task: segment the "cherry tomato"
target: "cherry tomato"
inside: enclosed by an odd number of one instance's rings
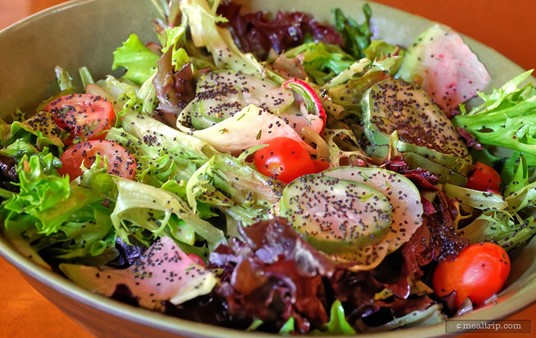
[[[206,267],[206,264],[204,260],[199,255],[192,253],[191,253],[187,255],[192,261],[194,263],[203,267]]]
[[[69,133],[69,137],[63,142],[67,145],[73,144],[76,141],[80,141],[100,139],[104,139],[107,131],[115,124],[116,116],[112,103],[101,96],[97,96],[89,94],[70,94],[58,98],[50,102],[44,109],[52,113],[55,122],[60,128],[64,129]]]
[[[315,160],[314,158],[313,163],[315,167],[315,172],[320,172],[325,170],[329,168],[329,162],[324,160],[316,159]]]
[[[273,177],[283,182],[288,183],[300,176],[316,172],[315,166],[308,152],[296,141],[290,138],[284,137],[277,137],[267,142],[267,146],[254,153],[254,162],[256,167],[259,172],[267,176]]]
[[[92,140],[76,144],[66,149],[60,157],[63,166],[58,170],[61,175],[69,175],[70,179],[72,180],[82,175],[82,171],[81,166],[88,168],[94,163],[97,154],[107,159],[108,167],[108,173],[130,179],[135,177],[136,161],[129,151],[120,145],[114,142],[105,140]]]
[[[434,290],[437,295],[443,297],[456,290],[456,303],[459,308],[468,297],[475,304],[480,305],[493,295],[501,290],[510,272],[510,260],[508,255],[502,247],[496,244],[489,242],[471,244],[461,251],[455,259],[451,260],[447,259],[440,262],[435,269],[432,280]]]
[[[483,191],[487,191],[496,192],[500,191],[501,179],[500,175],[490,166],[480,162],[475,162],[475,168],[469,176],[466,187],[472,189]]]

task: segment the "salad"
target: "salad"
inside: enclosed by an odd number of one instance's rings
[[[113,70],[122,70],[121,75],[94,79],[89,68],[80,68],[81,89],[74,85],[73,75],[56,66],[57,93],[30,112],[14,111],[13,121],[1,121],[0,155],[2,231],[19,250],[37,264],[61,274],[91,292],[172,316],[235,329],[291,334],[352,334],[436,323],[495,301],[510,272],[510,258],[536,234],[533,212],[536,187],[533,176],[536,159],[533,136],[536,91],[527,71],[486,94],[491,75],[457,33],[439,24],[426,28],[412,46],[396,46],[374,35],[374,12],[365,4],[361,22],[334,8],[334,25],[321,23],[305,12],[279,13],[244,13],[236,3],[204,0],[174,0],[157,4],[164,15],[153,21],[157,42],[142,41],[133,33],[114,53]]]

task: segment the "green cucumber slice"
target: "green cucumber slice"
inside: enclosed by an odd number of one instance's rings
[[[386,169],[380,168],[344,167],[340,167],[331,170],[325,171],[325,175],[348,181],[355,181],[366,185],[373,189],[381,191],[388,199],[392,209],[392,222],[389,232],[383,240],[389,247],[389,252],[393,252],[410,239],[414,232],[422,225],[423,219],[423,209],[420,192],[414,184],[409,179],[402,175]]]
[[[329,254],[336,254],[351,253],[361,248],[380,242],[389,231],[392,220],[392,213],[390,201],[379,191],[367,185],[358,182],[326,176],[322,174],[310,174],[301,177],[291,182],[284,190],[279,204],[281,215],[287,218],[296,230],[309,242],[316,248]]]

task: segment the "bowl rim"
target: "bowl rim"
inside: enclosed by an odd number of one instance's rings
[[[4,257],[10,264],[17,268],[26,279],[31,278],[59,292],[87,305],[111,315],[120,317],[127,320],[159,329],[174,334],[190,334],[194,336],[219,337],[251,337],[251,332],[232,329],[197,322],[179,318],[125,304],[91,292],[78,286],[66,278],[31,261],[16,249],[5,236],[0,235],[0,256]],[[495,304],[483,307],[455,319],[471,320],[476,319],[487,320],[500,318],[496,316],[492,317],[492,313],[500,313],[501,319],[523,309],[536,301],[536,271],[532,271],[528,276],[524,276],[525,283],[521,287],[522,292],[509,292],[508,288],[503,293],[508,294],[508,298]],[[68,9],[86,4],[111,0],[73,0],[58,4],[19,20],[0,30],[0,34],[21,29],[33,22]],[[375,333],[359,333],[357,337],[375,337],[379,335],[387,337],[398,337],[401,332],[420,337],[444,335],[446,322],[437,324],[392,331],[382,331]],[[506,61],[522,70],[518,65],[490,47],[462,34],[469,46],[480,50],[477,54],[481,53],[492,54],[496,57],[502,57]],[[423,22],[431,23],[436,22],[386,5],[375,3],[370,3],[372,7],[383,8],[407,16],[411,16]],[[277,335],[254,331],[255,337],[273,337]],[[532,238],[531,244],[536,244],[536,238]],[[532,76],[532,81],[536,81]]]

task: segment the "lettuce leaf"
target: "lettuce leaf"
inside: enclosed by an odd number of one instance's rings
[[[223,69],[231,69],[249,74],[256,74],[261,75],[265,73],[264,67],[257,60],[252,54],[242,52],[236,45],[228,29],[219,26],[220,23],[227,22],[227,19],[216,13],[216,7],[211,7],[207,1],[203,0],[185,0],[180,2],[180,8],[189,27],[194,45],[199,48],[206,47],[211,54],[217,67]]]
[[[93,190],[79,185],[75,182],[70,183],[69,178],[59,176],[55,167],[56,158],[50,153],[40,153],[29,156],[24,156],[21,160],[18,168],[20,191],[2,203],[2,215],[7,236],[21,252],[31,257],[42,265],[46,265],[37,253],[41,254],[49,260],[82,258],[91,259],[106,253],[99,261],[105,256],[106,260],[114,258],[115,254],[113,250],[114,238],[109,217],[111,210],[103,204],[108,198],[97,190]]]
[[[521,153],[526,159],[529,166],[536,166],[536,88],[533,83],[529,83],[519,88],[529,77],[532,71],[528,71],[521,74],[504,84],[501,88],[493,90],[490,94],[479,93],[480,98],[485,102],[467,112],[462,105],[462,113],[452,119],[455,126],[463,128],[471,133],[482,145],[503,147]]]
[[[340,300],[336,300],[331,304],[330,315],[330,320],[326,325],[324,330],[312,332],[314,336],[315,334],[322,335],[329,334],[332,335],[352,335],[356,334],[356,330],[350,325],[346,319],[345,315],[345,311],[343,306]]]
[[[306,72],[317,84],[322,85],[351,66],[355,61],[354,57],[343,51],[339,46],[321,43],[311,42],[309,43],[305,43],[299,46],[289,50],[282,55],[288,58],[294,58],[299,55],[303,55],[303,66]]]
[[[114,60],[112,66],[112,71],[122,67],[126,68],[126,72],[123,76],[124,79],[134,82],[136,84],[140,85],[148,79],[156,70],[156,64],[160,56],[154,53],[150,49],[145,46],[136,34],[131,34],[127,40],[114,53]]]
[[[270,54],[271,50],[278,54],[297,46],[305,42],[317,42],[335,45],[341,45],[342,39],[340,35],[333,26],[319,22],[311,15],[307,13],[298,11],[291,11],[287,12],[280,11],[273,16],[261,11],[255,12],[243,13],[241,5],[234,2],[223,2],[218,7],[218,12],[225,16],[229,21],[230,30],[236,43],[242,51],[253,53],[259,60],[265,60]]]
[[[248,224],[268,214],[269,209],[277,203],[282,186],[272,179],[264,176],[245,162],[245,157],[235,157],[226,153],[220,153],[207,143],[170,127],[148,116],[141,115],[135,112],[130,112],[123,117],[124,129],[112,128],[109,132],[107,138],[118,142],[137,155],[138,162],[142,169],[138,177],[143,183],[172,192],[187,202],[187,206],[202,219],[212,217],[219,211],[228,217],[228,227],[237,223]],[[146,130],[151,130],[151,135],[147,134]]]
[[[365,4],[362,8],[365,20],[360,24],[352,18],[345,16],[342,10],[337,8],[334,12],[337,31],[341,33],[343,37],[344,50],[345,50],[356,59],[359,59],[365,57],[364,51],[369,45],[371,41],[372,33],[370,26],[370,20],[372,15],[372,11],[369,4]]]
[[[536,182],[529,183],[529,174],[527,161],[521,156],[516,169],[515,173],[510,182],[507,182],[504,194],[504,199],[505,207],[499,210],[487,210],[481,213],[476,219],[466,226],[458,230],[465,237],[469,238],[471,243],[475,243],[485,241],[491,241],[499,244],[504,247],[507,251],[511,251],[526,244],[530,239],[536,235],[536,220],[532,214],[536,197]],[[493,199],[499,199],[495,195]]]
[[[115,208],[110,216],[118,236],[125,242],[129,244],[129,236],[140,230],[147,230],[152,232],[155,237],[162,237],[166,232],[169,225],[171,228],[170,235],[181,231],[172,227],[180,226],[185,224],[191,227],[195,233],[207,241],[210,248],[226,242],[223,232],[209,223],[199,218],[187,204],[179,197],[170,192],[148,185],[118,177],[114,177],[118,192]],[[172,222],[172,215],[175,215],[184,222],[183,224]]]

